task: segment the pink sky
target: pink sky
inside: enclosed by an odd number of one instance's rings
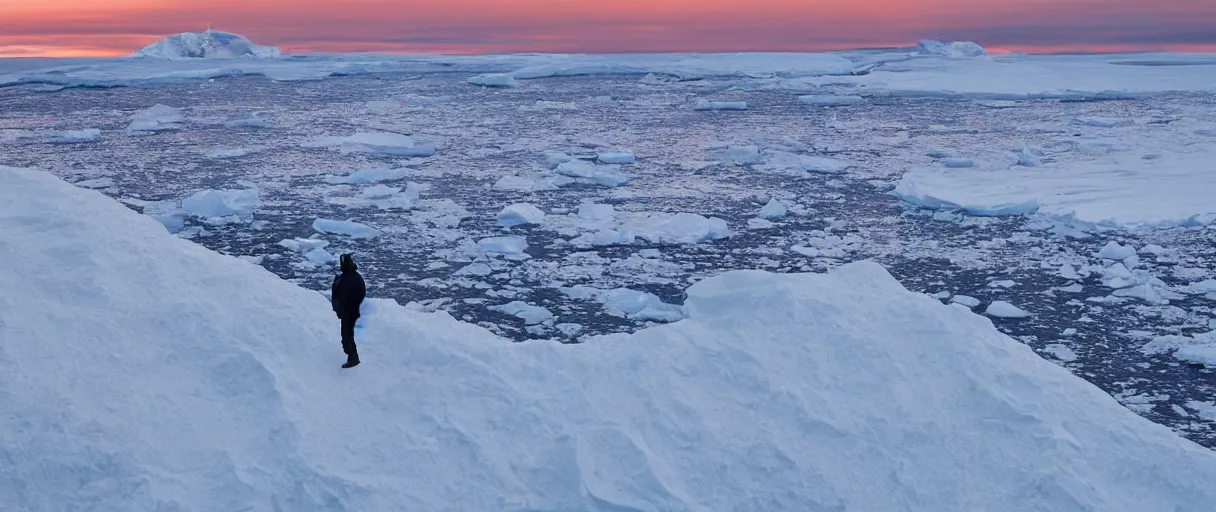
[[[377,51],[463,53],[539,51],[544,52],[728,51],[802,51],[881,46],[907,46],[922,38],[973,40],[990,48],[1032,52],[1166,50],[1216,51],[1216,0],[1207,0],[913,0],[281,0],[0,0],[0,56],[91,56],[127,54],[170,33],[202,30],[208,26],[248,36],[256,43],[279,46],[285,52],[320,51]]]

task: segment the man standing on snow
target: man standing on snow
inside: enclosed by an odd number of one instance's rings
[[[354,337],[354,329],[356,322],[360,315],[360,308],[366,293],[365,282],[362,276],[357,271],[358,267],[354,262],[351,254],[342,254],[340,258],[340,266],[341,274],[335,277],[332,287],[331,303],[334,311],[341,321],[341,340],[344,351],[348,357],[347,361],[341,368],[352,368],[360,363]]]

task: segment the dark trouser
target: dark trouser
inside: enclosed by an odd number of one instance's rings
[[[341,340],[344,353],[348,356],[348,360],[358,362],[359,358],[354,337],[354,329],[358,317],[343,317],[341,320]]]

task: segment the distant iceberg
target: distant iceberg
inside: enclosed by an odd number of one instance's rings
[[[951,58],[957,58],[978,57],[986,55],[986,49],[976,43],[967,41],[957,41],[945,42],[933,40],[923,40],[915,47],[914,51],[920,54]]]
[[[135,52],[132,57],[167,59],[174,60],[236,58],[246,57],[263,58],[272,58],[281,56],[278,47],[256,45],[243,36],[209,29],[200,33],[189,32],[172,35]]]

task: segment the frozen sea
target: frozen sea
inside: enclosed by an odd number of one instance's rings
[[[41,168],[161,219],[170,230],[213,250],[246,259],[305,287],[325,291],[334,272],[333,255],[354,251],[373,294],[424,310],[442,310],[516,340],[557,339],[574,344],[585,335],[625,332],[678,318],[689,285],[727,270],[820,271],[867,258],[881,262],[907,287],[991,316],[995,326],[1114,396],[1127,407],[1205,446],[1216,447],[1216,374],[1203,357],[1173,357],[1168,339],[1199,350],[1216,324],[1216,243],[1210,152],[1216,150],[1216,95],[1177,78],[1178,90],[1109,92],[1104,81],[1087,92],[941,90],[912,81],[907,91],[889,82],[876,94],[869,74],[793,77],[584,72],[515,81],[434,63],[423,70],[346,73],[309,80],[281,80],[224,72],[140,83],[12,82],[0,92],[0,165]],[[1167,164],[1169,181],[1135,174],[1156,161]],[[1119,68],[1160,68],[1158,59],[1127,57]],[[1185,71],[1216,77],[1216,62],[1197,60]],[[543,216],[524,214],[500,215],[506,206],[533,205]],[[1177,183],[1161,191],[1140,184]]]

